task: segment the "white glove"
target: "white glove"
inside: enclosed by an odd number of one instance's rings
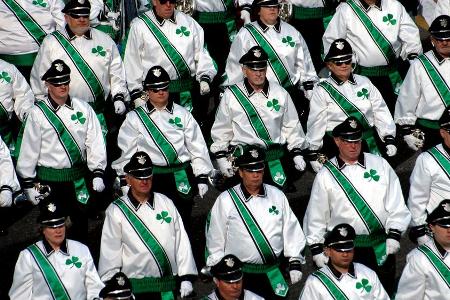
[[[135,108],[137,108],[146,104],[146,101],[143,99],[139,97],[140,98],[137,98],[133,101],[134,103]]]
[[[224,157],[223,157],[216,159],[220,172],[226,177],[233,177],[234,175],[234,174],[231,162],[226,159],[228,158]]]
[[[117,20],[120,15],[120,12],[108,12],[106,16],[108,17],[106,18],[113,20]]]
[[[183,298],[189,295],[193,292],[193,287],[191,282],[189,281],[182,281],[181,284],[180,288],[180,292],[181,298]]]
[[[29,202],[33,204],[34,205],[36,205],[42,200],[43,196],[33,187],[34,188],[30,188],[24,189],[24,192]]]
[[[423,141],[415,137],[411,134],[407,134],[409,135],[405,135],[403,138],[405,142],[408,146],[411,149],[415,151],[419,150],[419,148],[423,147]]]
[[[316,174],[322,167],[324,165],[319,162],[315,160],[314,161],[310,161],[310,164],[312,168]]]
[[[240,15],[241,19],[244,21],[244,25],[249,23],[251,22],[250,13],[246,10],[241,10]]]
[[[124,103],[122,102],[124,101],[115,101],[114,104],[115,113],[119,115],[121,115],[125,112],[126,108]]]
[[[395,156],[397,152],[397,147],[395,145],[389,144],[391,145],[386,145],[386,154],[390,157]]]
[[[201,96],[208,94],[210,91],[210,87],[208,83],[209,82],[204,81],[200,81],[200,95],[203,95]]]
[[[304,93],[305,97],[309,100],[311,100],[313,92],[312,88],[311,90],[305,90]]]
[[[301,155],[298,155],[293,158],[293,159],[295,166],[295,168],[299,171],[303,171],[305,169],[306,165],[306,163]]]
[[[317,267],[319,267],[320,268],[325,266],[328,261],[329,258],[322,252],[322,253],[313,256],[313,258],[312,258]]]
[[[418,245],[420,246],[428,242],[428,241],[432,241],[431,240],[430,236],[426,235],[424,235],[419,237],[418,236],[417,241]]]
[[[294,284],[300,281],[302,277],[302,272],[298,270],[293,270],[289,271],[289,272],[291,283],[292,284]]]
[[[199,184],[198,185],[198,190],[200,198],[204,198],[202,197],[207,193],[208,189],[208,185],[206,184],[201,183]]]
[[[95,177],[92,182],[93,188],[94,191],[98,192],[102,192],[105,188],[105,186],[102,178],[98,177]]]
[[[386,255],[394,254],[398,252],[400,249],[400,243],[396,240],[391,238],[387,238],[389,239],[386,239]]]
[[[0,207],[10,207],[12,204],[12,193],[11,191],[7,189],[0,192]]]

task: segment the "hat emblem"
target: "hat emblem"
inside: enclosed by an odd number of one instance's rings
[[[259,154],[257,150],[255,149],[254,149],[250,151],[251,156],[254,158],[258,158]]]
[[[443,18],[439,20],[441,26],[445,28],[447,27],[448,23],[446,19]]]
[[[146,161],[146,160],[145,156],[141,155],[142,156],[138,156],[137,159],[139,164],[143,165]]]
[[[78,0],[79,5],[80,4],[84,4],[85,2],[85,0]]]
[[[234,263],[234,259],[230,257],[230,258],[225,259],[225,262],[227,266],[231,268],[232,266],[233,268],[235,261]]]
[[[63,70],[63,65],[60,63],[56,63],[55,65],[56,69],[58,72],[62,72]]]
[[[450,203],[446,203],[442,204],[443,209],[447,212],[450,212]]]
[[[338,230],[341,236],[346,237],[348,233],[347,229],[345,227],[342,227],[338,228]]]
[[[255,57],[260,58],[261,56],[261,51],[259,49],[255,49],[254,51],[253,49],[253,53]]]
[[[56,207],[54,203],[49,203],[47,206],[48,211],[53,212],[57,211],[56,210]]]
[[[118,277],[117,278],[117,282],[119,286],[123,286],[125,285],[125,281],[124,277],[120,276]]]
[[[355,120],[350,120],[350,127],[354,129],[357,128],[357,124]]]
[[[339,41],[335,43],[337,48],[337,49],[342,50],[344,47],[344,43],[341,41]]]
[[[153,74],[154,76],[159,77],[161,76],[161,69],[157,68],[153,70]]]

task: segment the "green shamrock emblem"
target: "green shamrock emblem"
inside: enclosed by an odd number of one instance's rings
[[[282,38],[282,43],[285,44],[286,44],[286,46],[294,47],[295,46],[295,42],[293,40],[291,36],[287,36]]]
[[[71,265],[71,269],[74,265],[77,268],[81,268],[82,264],[82,262],[80,262],[78,257],[74,256],[73,255],[71,259],[67,259],[65,263],[67,265]]]
[[[387,15],[383,17],[383,22],[388,22],[389,24],[394,25],[396,24],[396,20],[394,18],[392,14],[387,14]]]
[[[181,123],[181,118],[177,117],[169,119],[169,123],[180,128],[184,127],[183,126]]]
[[[45,8],[47,6],[47,2],[46,4],[43,0],[34,0],[32,3],[33,5],[40,6]]]
[[[380,177],[381,176],[377,175],[377,171],[373,169],[370,169],[369,172],[365,172],[364,174],[364,178],[370,178],[369,181],[373,180],[372,179],[377,182],[378,180],[379,182]]]
[[[278,100],[276,99],[272,99],[267,102],[267,107],[271,108],[271,110],[279,111],[280,110],[280,106]]]
[[[11,78],[9,74],[5,71],[2,71],[0,75],[0,80],[2,83],[6,81],[7,83],[11,83]]]
[[[78,121],[82,124],[84,124],[86,120],[87,119],[83,117],[83,113],[81,112],[76,112],[76,114],[72,114],[71,116],[71,120],[76,121],[74,122],[78,122]]]
[[[366,88],[362,88],[362,90],[357,92],[357,96],[360,97],[362,97],[364,99],[368,99],[369,95],[368,90]]]
[[[280,295],[282,293],[286,290],[286,286],[282,283],[278,283],[276,287],[275,293],[278,295]]]
[[[172,219],[169,215],[167,211],[161,211],[161,213],[159,214],[157,214],[156,219],[158,220],[162,220],[161,223],[162,224],[164,223],[162,222],[170,223]]]
[[[361,281],[356,283],[356,289],[362,289],[362,291],[366,291],[368,294],[371,291],[372,287],[369,283],[368,279],[364,278]]]
[[[269,213],[276,215],[280,214],[279,213],[279,210],[277,210],[276,206],[271,206],[273,207],[269,208]]]
[[[97,56],[99,56],[99,55],[103,57],[105,57],[106,53],[106,52],[103,47],[99,45],[99,46],[95,47],[97,48],[92,48],[91,52]]]
[[[180,28],[176,29],[176,34],[182,36],[186,36],[187,38],[190,34],[190,30],[189,32],[185,26],[181,26]]]

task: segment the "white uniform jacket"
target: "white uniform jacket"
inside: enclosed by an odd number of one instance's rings
[[[247,290],[243,289],[240,297],[239,300],[263,300],[265,299],[252,292]],[[224,298],[220,296],[218,291],[216,289],[215,291],[208,295],[204,300],[221,300]]]
[[[396,123],[400,125],[414,125],[417,119],[420,118],[431,120],[439,120],[446,106],[441,98],[420,61],[416,59],[412,62],[401,87],[395,108],[394,118]],[[442,79],[450,86],[450,60],[442,58],[435,50],[431,50],[425,53],[425,54],[440,74]]]
[[[36,166],[42,166],[56,169],[69,168],[73,167],[64,147],[57,132],[41,110],[35,105],[30,112],[24,124],[22,140],[19,144],[19,154],[16,168],[18,176],[27,179],[36,177]],[[59,106],[53,101],[48,98],[43,100],[54,112],[64,124],[77,144],[84,160],[85,160],[90,171],[100,171],[102,174],[106,167],[106,149],[104,140],[98,119],[92,108],[84,101],[74,98],[70,98],[64,106]]]
[[[346,295],[348,300],[388,300],[390,299],[387,293],[383,287],[377,275],[374,271],[360,263],[352,263],[349,272],[343,275],[332,266],[328,265],[320,269],[321,272],[325,273],[342,292]],[[304,288],[300,295],[299,300],[331,300],[335,299],[319,278],[312,274],[310,274],[306,280]]]
[[[0,55],[3,54],[15,55],[33,53],[37,52],[40,46],[27,31],[15,15],[5,3],[4,1],[0,1],[0,40],[2,41],[0,44]],[[64,6],[64,2],[61,0],[41,0],[37,1],[31,0],[15,0],[40,26],[47,34],[55,30],[57,25],[62,26],[64,23],[64,16],[61,11]]]
[[[374,6],[367,6],[367,4],[361,4],[362,0],[355,0],[356,4],[362,7],[372,21],[379,29],[390,43],[397,56],[406,59],[409,54],[418,54],[422,53],[422,48],[419,36],[419,30],[401,3],[395,0],[378,0]],[[337,7],[336,12],[326,29],[323,38],[324,54],[328,53],[331,43],[338,38],[344,38],[349,42],[353,49],[360,65],[365,67],[384,66],[388,64],[386,59],[362,23],[352,9],[347,3],[343,2]]]
[[[14,65],[0,59],[0,105],[2,106],[2,110],[6,111],[8,115],[8,120],[10,120],[13,112],[17,115],[18,119],[23,122],[27,114],[34,104],[34,95],[27,81]]]
[[[329,161],[337,166],[363,197],[381,222],[388,234],[388,229],[395,229],[403,233],[407,228],[412,217],[405,204],[399,180],[395,172],[386,160],[378,156],[367,153],[362,153],[357,163],[350,165],[335,157]],[[327,168],[323,166],[315,178],[303,223],[308,245],[323,243],[325,233],[332,230],[337,224],[346,223],[353,227],[357,235],[368,235],[369,231],[340,186]]]
[[[128,277],[137,279],[145,277],[161,277],[158,265],[121,210],[116,204],[111,203],[107,209],[102,232],[99,265],[99,274],[103,281],[107,280],[119,271],[124,272]],[[129,194],[121,198],[128,207],[132,209],[159,242],[164,249],[170,262],[173,274],[178,276],[189,275],[196,275],[197,271],[192,252],[190,243],[181,218],[172,201],[161,193],[153,193],[149,202],[141,204]]]
[[[255,219],[277,257],[284,251],[284,256],[290,258],[290,260],[298,260],[304,263],[304,258],[301,253],[305,246],[305,238],[299,222],[290,207],[285,194],[274,186],[263,184],[258,195],[254,196],[249,195],[242,185],[237,185],[233,188],[237,194],[241,197],[248,210]],[[209,255],[207,259],[207,265],[211,266],[215,264],[224,256],[228,254],[235,254],[243,263],[263,264],[263,260],[258,251],[257,247],[249,233],[229,193],[225,191],[218,196],[211,210],[206,230],[206,246]]]
[[[289,151],[295,148],[301,149],[306,148],[306,138],[299,120],[297,112],[289,94],[277,83],[266,81],[262,92],[255,92],[245,79],[244,81],[236,85],[249,99],[260,116],[273,142],[282,145],[286,144]],[[229,88],[224,93],[219,105],[211,132],[211,137],[213,141],[210,149],[212,153],[216,153],[220,151],[227,151],[229,145],[234,146],[239,144],[248,145],[257,145],[265,147],[264,141],[257,136],[245,111]]]
[[[365,117],[371,127],[375,127],[379,136],[383,138],[388,135],[395,137],[396,129],[393,119],[379,90],[375,87],[367,77],[354,74],[352,74],[348,80],[343,82],[333,75],[324,80],[329,83],[349,100]],[[307,125],[307,140],[311,150],[317,150],[321,148],[323,144],[323,138],[326,132],[331,131],[348,117],[347,113],[337,104],[323,87],[318,86],[314,89],[310,104],[310,110]]]
[[[165,20],[155,16],[153,9],[144,13],[159,26],[158,27],[181,55],[189,68],[191,77],[195,77],[197,81],[203,80],[212,81],[217,72],[212,59],[205,47],[204,40],[204,32],[200,25],[191,17],[181,12],[175,10],[174,14],[171,19]],[[129,33],[124,56],[124,61],[127,77],[128,87],[130,91],[137,90],[142,90],[142,84],[150,68],[156,65],[163,67],[169,74],[171,80],[179,79],[178,73],[164,49],[153,35],[143,20],[136,18],[131,23],[131,27]]]
[[[441,15],[449,15],[450,13],[450,1],[448,0],[438,0],[436,4],[435,11],[435,15],[434,13],[435,18]],[[428,24],[431,25],[431,23]]]
[[[227,11],[226,3],[226,0],[193,0],[195,3],[195,10],[199,12],[222,12]]]
[[[398,284],[397,293],[395,299],[400,300],[420,299],[427,300],[444,300],[448,299],[449,293],[449,285],[443,279],[436,269],[425,255],[425,254],[416,248],[409,253],[406,258],[406,265],[404,268]],[[447,268],[450,268],[450,254],[433,240],[426,243],[425,245],[443,261]]]
[[[0,179],[0,191],[6,189],[11,189],[12,192],[16,192],[20,190],[20,186],[16,174],[15,169],[13,164],[8,146],[4,142],[0,137],[0,170],[1,174]]]
[[[54,251],[47,242],[40,241],[35,244],[40,248],[51,264],[64,285],[71,299],[76,300],[90,300],[97,299],[100,291],[104,286],[100,279],[96,269],[91,255],[87,246],[76,241],[70,240],[66,240],[58,251]],[[15,268],[13,282],[9,295],[10,299],[31,300],[44,300],[53,299],[51,292],[40,268],[30,250],[26,249],[20,252]]]
[[[450,199],[450,179],[438,163],[431,154],[427,152],[423,152],[417,157],[414,168],[410,177],[410,185],[409,196],[407,205],[411,213],[412,218],[411,223],[412,226],[417,226],[426,224],[427,215],[433,211],[443,199]],[[448,147],[445,147],[441,144],[434,147],[448,159],[450,156]]]
[[[183,107],[170,101],[165,109],[159,110],[154,107],[148,100],[147,104],[142,106],[144,110],[150,117],[171,144],[177,153],[178,158],[182,163],[190,161],[195,176],[204,175],[208,174],[213,168],[209,155],[207,147],[199,126],[190,112]],[[154,165],[159,166],[169,166],[169,162],[165,158],[161,151],[159,146],[149,133],[135,110],[128,113],[119,131],[118,138],[118,146],[122,151],[121,157],[112,163],[112,168],[116,170],[117,175],[125,175],[123,168],[129,161],[134,153],[139,150],[148,153]]]
[[[77,36],[73,34],[67,25],[64,27],[57,27],[58,31],[67,38],[80,54],[95,74],[103,88],[105,101],[111,92],[112,97],[120,93],[128,100],[128,92],[125,77],[125,69],[117,47],[113,40],[106,34],[96,29],[92,28],[82,36]],[[90,88],[65,50],[53,35],[48,35],[44,40],[40,48],[32,69],[30,82],[34,93],[39,98],[45,97],[47,90],[44,81],[41,80],[42,75],[47,71],[53,61],[57,59],[61,59],[71,68],[70,95],[89,102],[93,102],[95,98]]]
[[[292,84],[302,84],[309,81],[316,82],[318,79],[307,45],[301,34],[291,25],[283,21],[279,22],[273,26],[268,26],[260,21],[251,22],[271,45],[288,72],[290,80]],[[247,29],[244,27],[239,30],[231,46],[225,69],[225,82],[222,84],[227,86],[240,82],[244,79],[242,69],[239,61],[243,55],[247,53],[253,46],[259,45]],[[271,65],[269,64],[266,75],[268,80],[281,84]]]

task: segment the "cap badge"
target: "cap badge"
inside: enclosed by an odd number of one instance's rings
[[[357,128],[357,124],[355,120],[350,120],[350,127],[354,129]]]
[[[235,262],[234,262],[233,258],[227,258],[226,260],[225,258],[226,265],[231,268],[232,267],[233,267]]]
[[[348,233],[347,229],[345,227],[342,227],[338,228],[338,230],[341,236],[346,237]]]
[[[84,4],[85,2],[85,0],[78,0],[79,5],[80,4]]]
[[[253,49],[253,53],[255,57],[260,58],[261,56],[261,51],[259,49],[255,49],[254,51]]]
[[[254,158],[258,158],[259,154],[257,150],[255,149],[254,149],[250,151],[251,156]]]
[[[342,50],[344,47],[344,43],[341,41],[339,41],[335,43],[337,48],[337,49]]]
[[[60,63],[56,63],[55,65],[56,69],[58,72],[62,72],[63,70],[63,65]]]
[[[53,212],[57,211],[56,210],[56,207],[54,203],[49,203],[47,206],[48,211]]]
[[[123,286],[125,285],[125,281],[124,277],[120,276],[118,277],[117,278],[117,282],[119,286]]]
[[[157,68],[153,70],[153,74],[154,76],[159,77],[161,76],[161,69]]]
[[[445,28],[446,28],[448,24],[447,20],[443,18],[444,19],[440,19],[439,21],[441,26]]]
[[[142,165],[146,162],[146,158],[143,156],[138,156],[137,159],[139,164],[143,164]]]
[[[443,204],[442,205],[443,209],[447,212],[450,212],[450,204],[449,203],[445,203]]]

